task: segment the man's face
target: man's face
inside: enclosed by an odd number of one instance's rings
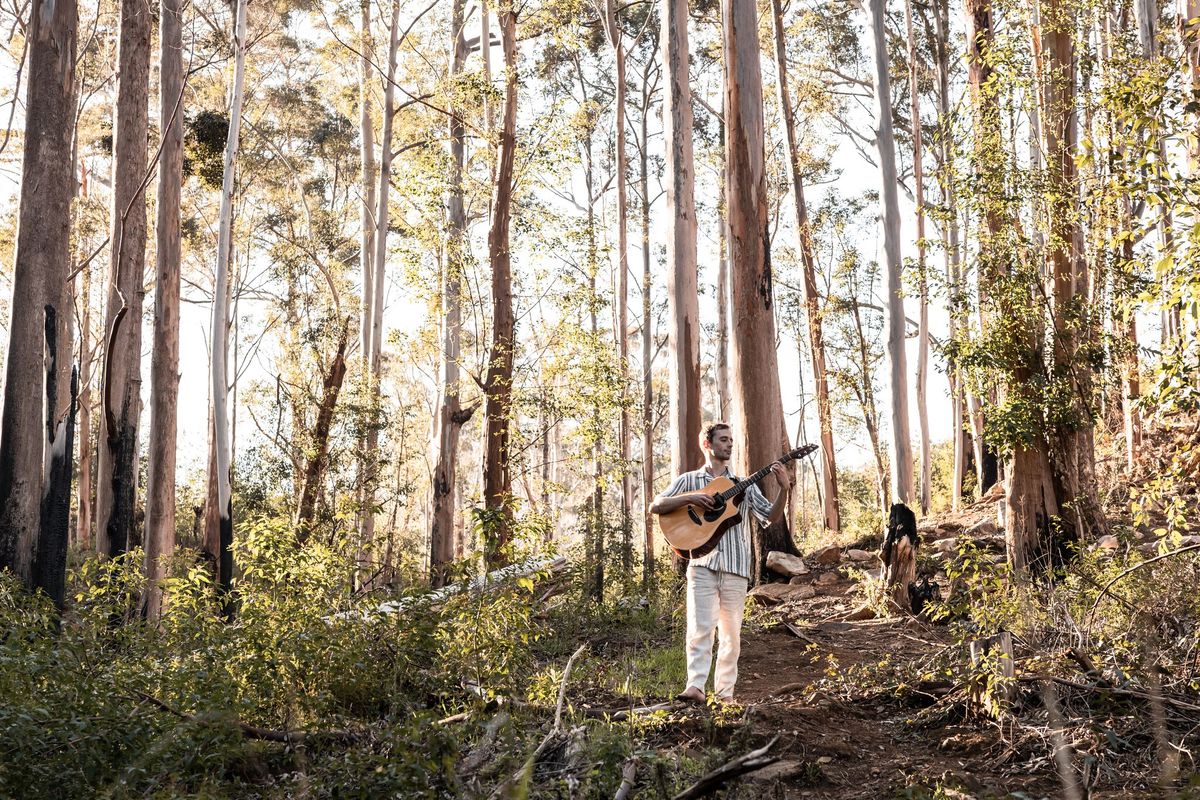
[[[708,444],[709,448],[716,459],[726,461],[730,459],[733,446],[733,441],[731,430],[727,428],[723,428],[714,432],[711,439]]]

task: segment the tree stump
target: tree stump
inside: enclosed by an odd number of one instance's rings
[[[914,611],[910,590],[916,579],[916,563],[918,543],[918,535],[916,521],[913,511],[903,504],[892,504],[887,529],[882,549],[882,559],[884,566],[884,580],[893,602],[903,611]]]
[[[996,717],[1012,699],[1015,686],[1015,669],[1012,636],[1010,632],[1004,631],[995,635],[970,642],[969,651],[972,669],[970,698],[973,704]]]

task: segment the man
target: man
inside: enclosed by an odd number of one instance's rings
[[[715,694],[721,702],[732,702],[737,678],[737,663],[740,650],[740,632],[751,565],[747,512],[751,512],[766,525],[781,520],[785,510],[789,476],[782,463],[771,464],[771,473],[780,489],[773,505],[755,485],[745,491],[741,505],[743,521],[726,531],[717,548],[707,555],[690,561],[687,570],[687,686],[677,699],[702,702],[711,663],[714,627],[720,635],[714,687]],[[661,515],[691,504],[708,510],[715,506],[712,498],[700,490],[716,477],[727,475],[736,482],[728,468],[733,446],[732,432],[728,424],[719,421],[702,432],[700,444],[705,454],[705,467],[683,473],[650,506],[651,513]]]

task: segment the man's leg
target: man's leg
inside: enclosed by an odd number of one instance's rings
[[[687,671],[687,690],[697,689],[702,696],[709,672],[712,659],[713,636],[718,616],[718,573],[705,567],[690,567],[687,571],[687,626],[686,649]]]
[[[719,644],[714,685],[715,692],[719,698],[732,699],[738,675],[738,660],[740,652],[740,634],[748,585],[747,578],[728,573],[721,573],[718,587],[719,605],[718,628]]]

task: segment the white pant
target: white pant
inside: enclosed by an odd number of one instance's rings
[[[686,642],[688,687],[704,691],[711,665],[714,629],[720,634],[714,682],[715,693],[720,697],[732,697],[737,679],[737,665],[740,649],[740,633],[748,584],[747,579],[731,573],[715,571],[705,567],[690,566],[687,571],[687,637]]]

